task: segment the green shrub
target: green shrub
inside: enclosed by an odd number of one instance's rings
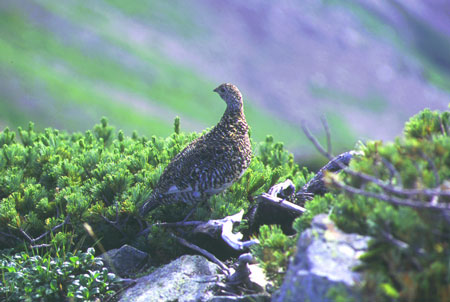
[[[252,252],[258,260],[270,280],[274,281],[274,285],[278,287],[281,285],[287,269],[288,263],[291,258],[295,253],[296,249],[296,236],[288,236],[283,233],[280,227],[276,225],[272,226],[263,225],[260,228],[258,236],[260,243],[251,247]]]
[[[300,232],[307,227],[311,218],[321,212],[328,212],[340,228],[347,232],[354,232],[374,237],[362,259],[363,263],[359,268],[365,275],[364,297],[369,301],[448,301],[450,294],[450,227],[449,212],[415,207],[393,205],[378,198],[349,193],[345,188],[340,193],[335,191],[334,197],[328,194],[322,197],[317,197],[306,205],[309,212],[296,220],[293,227]],[[436,189],[449,190],[450,168],[450,112],[441,113],[425,110],[406,122],[404,138],[400,138],[391,143],[371,141],[361,148],[365,155],[350,162],[350,168],[358,173],[364,173],[380,180],[386,186],[397,189],[397,192],[389,192],[373,182],[365,180],[357,174],[328,175],[328,182],[336,181],[349,187],[380,195],[385,199],[392,197],[416,203],[429,203],[433,200],[442,204],[450,204],[450,197],[446,194],[438,198],[428,194],[402,194],[401,190],[416,189]]]
[[[294,221],[294,228],[298,234],[310,226],[311,218],[320,213],[330,213],[332,218],[340,228],[347,232],[353,232],[373,236],[369,248],[362,258],[362,265],[357,269],[365,275],[364,296],[366,301],[448,301],[450,297],[450,217],[449,210],[441,210],[395,205],[379,199],[349,192],[347,188],[360,190],[387,199],[392,197],[416,204],[435,202],[447,206],[450,202],[448,194],[437,197],[431,194],[419,193],[423,189],[450,190],[450,112],[435,112],[425,110],[406,122],[404,136],[391,143],[383,143],[379,141],[370,141],[359,147],[364,155],[350,162],[350,168],[357,173],[328,174],[325,182],[344,185],[343,189],[330,187],[332,192],[315,198],[304,205],[308,211]],[[271,229],[264,225],[259,235],[261,245],[252,248],[269,275],[279,283],[280,280],[275,271],[283,272],[297,240],[289,240],[275,228]],[[358,173],[362,173],[378,179],[387,188],[395,188],[395,192],[386,189],[371,181],[362,178]],[[417,194],[401,194],[405,190],[418,190]],[[272,244],[283,242],[287,244]]]
[[[60,254],[56,257],[52,257],[48,254],[43,256],[37,255],[30,255],[29,253],[23,252],[10,256],[1,255],[0,262],[0,272],[1,276],[0,285],[0,300],[5,301],[70,301],[96,301],[105,297],[113,292],[111,286],[115,281],[117,277],[113,274],[108,272],[107,268],[102,268],[103,264],[100,258],[94,257],[94,249],[90,248],[84,253],[78,251],[74,253],[69,252],[65,254]]]
[[[44,293],[50,297],[70,297],[88,300],[108,293],[112,276],[99,268],[90,276],[88,263],[94,263],[92,248],[85,257],[75,251],[84,250],[92,246],[107,250],[128,243],[150,252],[155,260],[165,262],[184,253],[185,249],[178,246],[165,229],[152,227],[144,238],[136,235],[148,226],[159,221],[177,221],[182,219],[190,209],[187,205],[179,204],[161,206],[145,218],[139,216],[137,209],[149,196],[164,169],[173,157],[200,134],[180,132],[179,118],[175,122],[174,133],[166,138],[154,137],[139,137],[136,132],[130,137],[108,125],[107,120],[102,118],[101,124],[95,126],[91,132],[69,134],[53,129],[35,132],[32,122],[26,130],[18,128],[17,134],[7,129],[0,133],[0,233],[0,250],[11,247],[16,255],[3,257],[1,261],[2,285],[1,298],[16,299],[39,299],[38,295]],[[392,205],[373,197],[367,197],[335,189],[332,193],[316,197],[305,205],[308,211],[294,222],[294,227],[299,233],[308,227],[313,216],[323,212],[331,213],[332,219],[345,231],[370,235],[374,238],[360,268],[366,276],[365,291],[375,301],[447,301],[450,296],[450,237],[448,212]],[[449,189],[450,165],[449,112],[439,113],[426,110],[409,120],[405,127],[405,137],[392,143],[370,142],[360,148],[365,155],[349,164],[352,170],[373,176],[396,189]],[[271,186],[290,177],[298,189],[313,175],[305,169],[300,169],[290,153],[268,136],[262,144],[254,145],[255,155],[249,168],[242,178],[225,192],[211,198],[208,203],[197,207],[194,219],[205,220],[224,217],[249,208],[254,196],[267,191]],[[267,273],[277,284],[281,283],[289,258],[295,252],[296,238],[284,235],[278,227],[262,226],[258,235],[261,244],[252,248]],[[383,188],[354,174],[343,174],[327,176],[328,183],[337,182],[367,192],[426,203],[433,197],[428,194],[403,194],[396,192],[387,194]],[[75,257],[91,258],[80,270],[71,269],[69,281],[53,274],[75,265],[71,260]],[[449,196],[441,195],[436,201],[441,204],[450,202]],[[34,279],[47,281],[41,284],[27,282]],[[68,256],[61,256],[61,250],[66,250]],[[14,290],[20,287],[21,291],[15,294]]]
[[[376,301],[448,301],[450,294],[450,231],[449,210],[442,211],[417,207],[396,206],[380,200],[359,195],[344,193],[337,198],[333,215],[334,219],[342,229],[351,232],[357,232],[370,235],[374,238],[371,242],[368,251],[363,258],[362,270],[366,276],[366,293]],[[425,110],[409,120],[405,126],[405,137],[392,143],[369,142],[363,150],[365,155],[359,160],[352,161],[351,166],[353,170],[369,174],[398,189],[435,189],[450,190],[450,168],[450,112],[441,113]],[[417,204],[435,202],[449,205],[450,199],[449,195],[438,197],[423,193],[414,194],[388,193],[376,184],[362,181],[360,177],[353,175],[347,175],[344,180],[347,185],[367,191],[411,201]]]
[[[49,128],[41,132],[35,131],[32,123],[25,129],[18,128],[18,135],[6,128],[0,135],[0,231],[8,235],[8,240],[0,240],[0,249],[9,248],[22,249],[24,241],[28,246],[51,243],[60,246],[64,245],[68,250],[89,248],[95,244],[107,250],[118,247],[125,243],[132,244],[150,252],[158,248],[171,250],[166,259],[158,259],[164,262],[175,256],[179,249],[168,247],[169,240],[162,240],[164,231],[151,231],[145,243],[137,235],[149,225],[159,221],[180,221],[190,209],[185,203],[162,206],[146,217],[140,217],[137,210],[148,197],[164,169],[173,157],[200,134],[181,132],[179,118],[175,119],[173,134],[166,138],[153,136],[149,139],[138,136],[136,132],[130,137],[110,126],[104,117],[101,122],[90,131],[70,134]],[[286,151],[281,143],[275,143],[269,135],[265,142],[254,146],[256,153],[246,174],[225,192],[210,199],[208,203],[198,207],[193,219],[205,220],[227,216],[249,207],[253,196],[266,191],[274,184],[290,177],[297,186],[302,186],[309,175],[305,169],[301,170],[294,161],[293,155]],[[85,232],[85,222],[92,228],[92,234]]]

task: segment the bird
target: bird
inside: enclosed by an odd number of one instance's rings
[[[208,132],[194,140],[172,159],[161,175],[150,196],[140,208],[140,214],[143,216],[161,205],[182,202],[196,206],[200,203],[208,200],[211,196],[223,192],[235,182],[240,179],[250,164],[252,156],[252,150],[249,135],[249,128],[244,114],[243,97],[239,90],[235,85],[228,83],[223,83],[213,90],[226,102],[226,109],[219,122]]]

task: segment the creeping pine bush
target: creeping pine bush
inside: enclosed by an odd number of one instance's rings
[[[273,281],[276,287],[280,286],[284,278],[290,258],[295,255],[297,238],[296,236],[288,236],[284,234],[279,226],[275,225],[272,226],[264,225],[260,227],[258,238],[260,243],[251,247],[252,252],[258,260],[269,279]]]
[[[294,221],[294,228],[300,231],[305,229],[315,214],[331,211],[333,219],[342,230],[352,232],[373,236],[368,251],[362,258],[363,263],[359,268],[365,275],[364,296],[367,301],[450,301],[450,220],[449,211],[432,210],[402,206],[395,206],[375,198],[342,192],[337,194],[318,197],[305,205],[309,212]],[[384,143],[373,140],[360,148],[365,154],[360,158],[351,161],[350,168],[355,171],[371,175],[398,189],[431,189],[450,190],[450,112],[435,112],[426,109],[409,120],[405,125],[404,136],[391,143]],[[341,181],[348,186],[374,193],[389,195],[373,182],[363,181],[359,176],[340,174]],[[436,202],[449,205],[450,199],[448,195],[435,196],[417,193],[408,195],[389,193],[393,196],[425,203]]]
[[[29,297],[27,293],[57,295],[60,291],[64,297],[92,294],[99,295],[96,290],[85,292],[79,288],[88,286],[81,279],[83,275],[103,271],[86,268],[83,273],[70,273],[70,281],[61,281],[52,273],[36,271],[31,267],[36,264],[56,272],[72,265],[71,256],[59,260],[62,250],[73,253],[93,247],[99,252],[118,247],[126,243],[151,253],[154,261],[167,262],[185,252],[167,233],[164,228],[153,227],[142,236],[138,234],[149,226],[159,221],[180,221],[191,208],[183,203],[162,206],[142,218],[137,211],[150,195],[162,172],[173,157],[200,134],[181,132],[179,119],[175,119],[174,132],[166,138],[154,136],[147,138],[134,133],[129,136],[109,125],[107,119],[103,118],[100,123],[84,133],[70,134],[50,128],[37,132],[31,122],[26,129],[18,128],[16,132],[6,128],[0,134],[0,250],[12,249],[11,256],[0,256],[2,263],[2,276],[1,285],[8,297],[12,297],[14,288],[26,288],[27,292],[18,297]],[[285,150],[282,143],[276,143],[270,135],[263,143],[253,145],[255,153],[250,166],[244,176],[224,193],[212,197],[207,204],[198,207],[193,219],[204,220],[219,218],[245,210],[251,205],[252,197],[266,191],[274,184],[289,178],[300,188],[310,176],[306,169],[300,169],[294,161],[293,155]],[[44,280],[56,280],[46,285],[30,282],[36,275],[45,276]],[[6,267],[20,267],[24,270],[10,271]],[[79,283],[70,283],[72,279],[78,279]],[[21,278],[20,271],[27,275]]]
[[[54,129],[46,129],[42,132],[35,132],[32,122],[26,130],[18,129],[19,141],[14,133],[7,129],[0,133],[0,199],[0,232],[11,235],[0,241],[0,248],[17,247],[23,240],[27,241],[24,231],[30,238],[35,238],[46,232],[54,230],[35,244],[49,243],[72,246],[77,243],[79,248],[85,249],[92,245],[98,238],[105,249],[119,246],[129,238],[133,238],[138,231],[137,208],[148,196],[170,158],[180,151],[182,147],[194,138],[196,134],[174,135],[166,139],[154,137],[147,139],[134,133],[132,137],[126,137],[122,131],[115,132],[113,127],[109,126],[106,119],[102,119],[101,123],[85,133],[68,134]],[[95,239],[90,237],[83,226],[87,223],[95,233]],[[57,229],[53,229],[67,220],[69,222]]]

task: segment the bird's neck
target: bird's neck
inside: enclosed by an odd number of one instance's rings
[[[243,109],[242,107],[238,109],[230,109],[228,106],[219,123],[223,128],[227,128],[229,130],[227,131],[235,132],[239,132],[246,133],[248,130],[248,125],[247,125]]]
[[[230,116],[243,117],[245,118],[242,104],[241,106],[234,106],[228,105],[225,111],[224,116],[228,115]]]

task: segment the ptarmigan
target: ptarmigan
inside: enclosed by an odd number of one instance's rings
[[[192,142],[178,154],[172,160],[163,172],[151,196],[140,209],[140,214],[144,215],[160,205],[175,202],[183,202],[194,204],[208,200],[212,195],[217,194],[225,190],[241,177],[249,166],[252,155],[251,146],[248,134],[248,125],[245,118],[243,107],[243,98],[237,87],[226,82],[214,89],[226,103],[227,107],[219,123],[207,133]]]

